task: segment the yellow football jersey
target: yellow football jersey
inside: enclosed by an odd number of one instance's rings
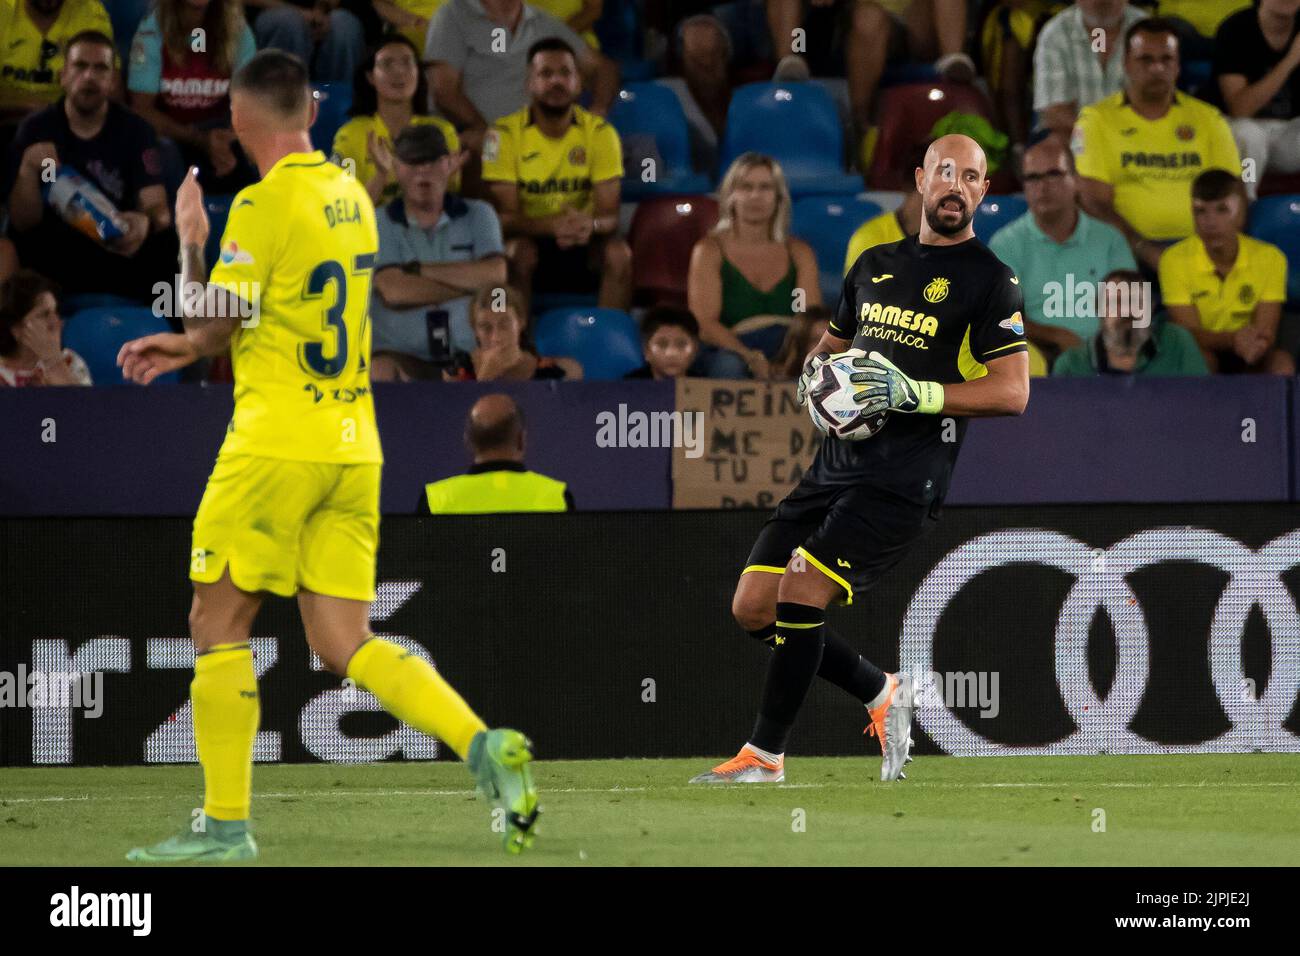
[[[866,221],[853,233],[847,248],[844,269],[845,276],[863,252],[876,245],[900,241],[905,237],[894,211],[885,211]]]
[[[65,0],[56,20],[45,34],[41,34],[28,15],[23,0],[0,0],[0,108],[15,108],[31,102],[54,103],[62,94],[58,75],[64,65],[67,42],[79,32],[91,30],[100,32],[112,38],[112,27],[104,5],[98,0]]]
[[[1237,258],[1227,276],[1220,277],[1200,238],[1194,235],[1168,248],[1161,257],[1159,264],[1159,279],[1164,305],[1196,306],[1203,329],[1213,332],[1234,332],[1253,321],[1257,304],[1263,303],[1284,303],[1287,299],[1287,260],[1284,252],[1276,246],[1240,233]]]
[[[224,288],[256,307],[256,315],[240,324],[231,343],[236,409],[220,454],[248,454],[271,458],[334,463],[376,463],[382,461],[369,378],[371,335],[368,319],[372,274],[379,246],[374,208],[362,185],[319,152],[287,154],[258,182],[236,195],[209,283]]]
[[[1158,120],[1147,120],[1132,110],[1123,91],[1082,109],[1074,129],[1072,144],[1079,175],[1110,184],[1114,190],[1114,207],[1117,212],[1147,239],[1166,240],[1185,238],[1193,233],[1191,183],[1201,172],[1215,167],[1241,175],[1240,157],[1228,123],[1215,107],[1178,91],[1168,112]]]
[[[615,128],[603,119],[575,105],[573,121],[562,138],[552,139],[544,135],[533,122],[528,107],[498,120],[485,137],[483,151],[483,180],[489,181],[516,182],[519,188],[522,211],[527,218],[543,218],[557,214],[568,206],[584,213],[593,210],[592,188],[594,183],[623,177],[621,142]]]

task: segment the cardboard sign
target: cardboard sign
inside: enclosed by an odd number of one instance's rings
[[[676,409],[683,415],[702,415],[703,450],[693,458],[683,446],[672,449],[673,508],[772,508],[794,487],[814,458],[823,436],[813,426],[805,409],[796,404],[796,384],[678,378],[676,384]]]

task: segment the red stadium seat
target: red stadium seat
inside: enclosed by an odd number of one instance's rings
[[[994,115],[987,98],[974,86],[945,82],[898,85],[881,89],[879,101],[879,135],[875,148],[868,180],[872,189],[899,190],[912,187],[911,170],[903,168],[909,154],[930,141],[930,132],[936,122],[951,112],[958,111],[982,116],[993,123]],[[991,192],[1015,192],[1013,179],[1009,184],[996,180]]]
[[[629,240],[633,254],[635,286],[640,298],[648,304],[666,304],[685,305],[688,267],[692,248],[718,221],[718,207],[716,201],[706,196],[681,196],[677,197],[660,197],[644,200],[638,205],[629,230]]]

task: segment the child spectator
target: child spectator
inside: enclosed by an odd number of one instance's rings
[[[1284,253],[1275,246],[1243,234],[1247,203],[1245,188],[1240,179],[1225,170],[1208,170],[1195,179],[1191,199],[1196,234],[1170,247],[1160,260],[1159,275],[1163,301],[1173,320],[1190,331],[1203,353],[1208,367],[1212,372],[1262,372],[1291,375],[1296,372],[1293,357],[1275,346],[1282,307],[1287,295],[1287,261]]]
[[[393,35],[386,38],[372,53],[357,75],[349,119],[335,134],[332,159],[346,168],[349,161],[356,179],[364,184],[376,206],[392,201],[400,192],[394,169],[393,144],[405,128],[431,124],[439,129],[452,156],[460,153],[460,142],[454,127],[447,120],[429,114],[429,99],[426,81],[419,64],[417,47],[404,35]],[[460,188],[458,176],[450,185],[453,190]]]
[[[16,387],[54,385],[91,385],[91,376],[83,359],[73,351],[62,347],[61,340],[62,323],[51,284],[41,276],[28,270],[20,270],[0,287],[0,387]]]
[[[516,288],[506,287],[484,287],[475,295],[472,306],[472,320],[477,346],[469,355],[460,354],[455,368],[443,376],[450,381],[581,379],[582,373],[581,364],[570,358],[539,357],[530,345],[525,344],[526,323],[522,297]]]
[[[641,321],[641,335],[646,365],[625,374],[624,379],[673,379],[688,375],[699,349],[699,326],[693,315],[687,310],[669,306],[658,306],[648,311]]]

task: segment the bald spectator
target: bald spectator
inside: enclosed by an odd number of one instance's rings
[[[1080,309],[1077,289],[1095,290],[1097,282],[1111,271],[1137,268],[1126,240],[1119,230],[1082,212],[1077,206],[1078,182],[1071,153],[1058,139],[1048,136],[1025,153],[1023,179],[1028,211],[999,230],[990,240],[989,248],[1017,274],[1024,299],[1026,337],[1049,358],[1082,344],[1099,331],[1095,295]]]
[[[1192,210],[1188,199],[1192,181],[1205,170],[1218,168],[1241,176],[1240,156],[1225,118],[1213,106],[1178,91],[1179,45],[1173,25],[1155,17],[1137,22],[1125,36],[1125,90],[1081,110],[1072,141],[1081,182],[1083,209],[1093,216],[1122,230],[1140,264],[1153,274],[1165,247],[1193,234]]]
[[[560,512],[574,510],[573,498],[565,483],[528,470],[525,466],[526,433],[523,413],[513,399],[504,394],[494,393],[480,398],[471,409],[466,423],[465,442],[474,462],[466,474],[427,484],[417,506],[417,514],[485,514],[531,512]]]
[[[1080,110],[1123,89],[1125,76],[1122,50],[1125,34],[1132,25],[1146,17],[1147,13],[1121,0],[1079,0],[1049,20],[1039,34],[1034,52],[1034,108],[1039,114],[1039,124],[1064,140],[1068,139]]]

